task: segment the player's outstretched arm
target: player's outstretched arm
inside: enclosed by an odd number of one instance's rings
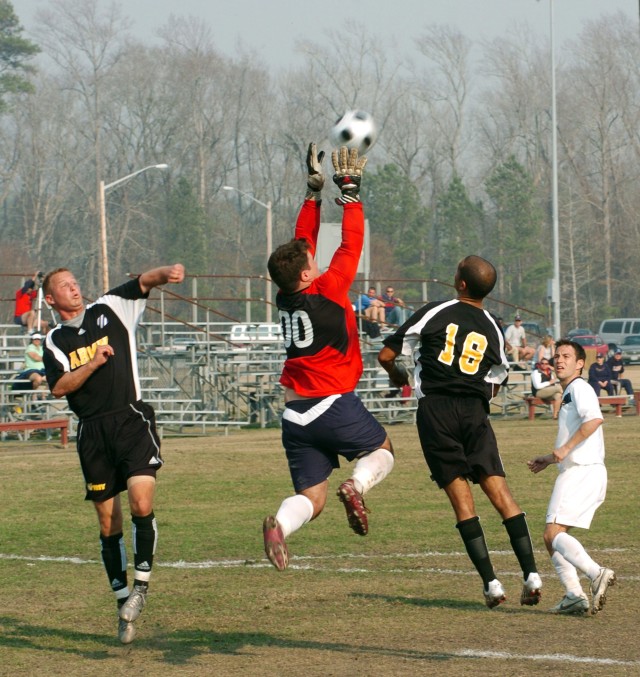
[[[185,273],[184,266],[180,262],[172,265],[156,268],[142,274],[139,279],[139,283],[142,291],[146,293],[153,288],[163,284],[172,283],[176,284],[183,281]]]
[[[341,205],[352,203],[360,202],[360,197],[359,192],[363,171],[367,161],[366,155],[359,157],[357,149],[349,149],[344,146],[337,151],[332,151],[332,161],[335,172],[333,178],[334,183],[340,188],[341,196],[335,200],[336,204]]]
[[[307,191],[304,199],[319,201],[321,200],[321,192],[324,185],[324,175],[322,165],[325,153],[322,151],[318,152],[316,144],[313,142],[309,144],[306,160],[308,173],[307,180]]]

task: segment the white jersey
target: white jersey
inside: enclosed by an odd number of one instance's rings
[[[562,403],[558,418],[558,433],[554,447],[558,448],[564,444],[573,436],[583,423],[591,420],[603,418],[598,399],[593,388],[583,378],[577,378],[570,382],[563,392]],[[571,465],[604,464],[605,453],[602,426],[600,426],[588,438],[576,446],[559,465],[560,472]]]

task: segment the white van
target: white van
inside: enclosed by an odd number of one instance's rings
[[[629,334],[640,334],[640,318],[615,318],[606,320],[601,323],[598,333],[605,343],[613,343],[619,346]]]

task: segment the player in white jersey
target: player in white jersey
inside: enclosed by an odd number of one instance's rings
[[[528,461],[528,467],[536,474],[552,464],[558,464],[558,473],[547,511],[544,541],[555,569],[565,589],[565,597],[550,611],[561,614],[595,614],[603,608],[608,588],[616,582],[614,570],[601,566],[590,557],[580,542],[567,532],[573,527],[589,529],[596,510],[604,501],[607,485],[607,472],[604,463],[605,452],[602,428],[603,418],[595,391],[581,376],[586,360],[584,348],[573,341],[561,340],[557,345],[554,360],[554,366],[563,389],[562,403],[558,419],[558,431],[554,452]],[[590,579],[591,604],[585,594],[580,583],[578,569]]]

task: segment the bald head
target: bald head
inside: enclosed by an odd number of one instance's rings
[[[469,298],[477,300],[482,300],[491,292],[495,285],[497,277],[496,269],[490,262],[478,256],[470,255],[460,261],[456,274],[456,288],[460,293],[459,283],[464,282],[464,290]]]

